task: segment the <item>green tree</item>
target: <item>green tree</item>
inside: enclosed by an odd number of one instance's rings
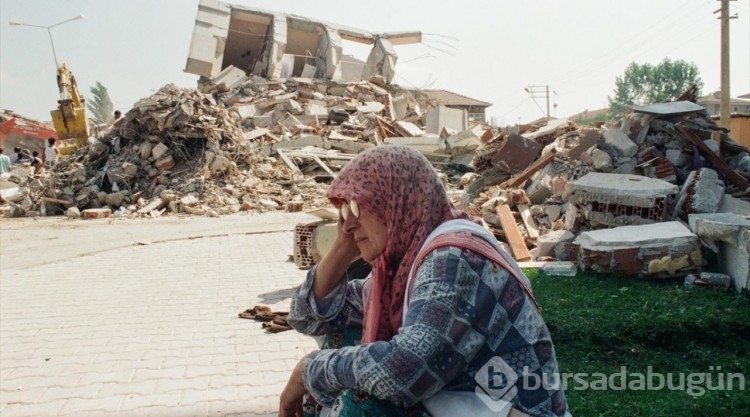
[[[93,120],[96,124],[110,122],[113,118],[113,104],[109,96],[107,88],[97,81],[95,86],[90,88],[90,91],[92,95],[92,99],[86,101],[86,106],[89,112],[89,119]]]
[[[666,58],[657,65],[631,63],[626,69],[623,75],[615,79],[614,97],[608,97],[611,113],[616,119],[621,117],[628,112],[631,106],[638,106],[661,102],[668,102],[673,100],[693,85],[697,86],[698,96],[703,87],[703,83],[700,78],[698,69],[696,65],[682,60],[672,61]]]

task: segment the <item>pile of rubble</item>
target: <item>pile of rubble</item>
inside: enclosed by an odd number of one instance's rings
[[[166,212],[214,216],[242,211],[309,210],[328,206],[324,196],[327,185],[347,161],[366,148],[394,142],[419,149],[434,163],[456,205],[482,218],[499,239],[507,243],[517,261],[572,260],[585,269],[651,277],[698,273],[709,260],[705,248],[708,240],[727,241],[740,249],[750,237],[745,216],[750,215],[750,154],[719,128],[689,92],[678,101],[639,107],[616,125],[587,129],[564,119],[545,120],[532,125],[498,129],[478,123],[469,125],[462,110],[450,109],[430,101],[426,94],[387,85],[379,75],[362,82],[344,83],[304,78],[272,80],[250,75],[230,66],[212,79],[201,78],[198,89],[184,89],[169,85],[135,104],[121,123],[61,162],[44,179],[27,182],[23,175],[10,176],[19,189],[3,196],[11,203],[8,216],[63,215],[71,216],[157,216]],[[726,212],[734,213],[737,233],[706,231],[700,240],[683,224],[705,223],[690,216]]]
[[[479,176],[467,186],[461,201],[466,208],[481,216],[500,239],[507,242],[514,257],[519,261],[570,260],[583,270],[649,278],[673,277],[699,273],[707,266],[718,266],[734,280],[736,290],[747,289],[750,263],[750,156],[747,149],[734,142],[708,115],[703,108],[688,100],[639,107],[616,125],[597,129],[579,128],[564,120],[550,121],[547,126],[532,132],[512,134],[496,131],[478,151],[473,164]]]
[[[379,76],[368,82],[340,84],[309,79],[269,80],[259,77],[248,78],[242,71],[230,67],[212,80],[202,80],[201,89],[181,89],[169,84],[151,96],[136,103],[117,127],[105,132],[90,145],[77,151],[54,167],[45,179],[26,182],[26,171],[14,173],[9,180],[18,184],[18,189],[3,196],[12,203],[8,213],[10,217],[67,214],[73,217],[82,212],[98,216],[156,216],[164,212],[215,215],[246,211],[261,212],[280,209],[299,210],[324,206],[325,184],[344,163],[364,148],[381,143],[388,136],[421,134],[421,130],[407,119],[419,120],[419,106],[410,93],[405,92],[395,100]]]

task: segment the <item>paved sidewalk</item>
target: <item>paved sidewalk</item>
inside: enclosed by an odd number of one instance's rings
[[[261,302],[286,311],[293,290],[306,275],[292,263],[294,225],[316,219],[303,213],[274,213],[259,215],[239,215],[215,218],[170,217],[165,219],[72,221],[61,218],[0,220],[0,414],[4,417],[29,416],[234,416],[276,415],[279,394],[297,360],[317,346],[311,338],[289,331],[276,334],[266,333],[258,322],[237,318],[239,312]]]

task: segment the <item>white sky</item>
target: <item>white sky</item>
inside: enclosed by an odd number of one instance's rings
[[[339,0],[235,0],[228,3],[304,16],[375,32],[420,30],[424,35],[423,45],[396,46],[399,57],[395,82],[405,87],[440,88],[492,103],[487,115],[500,125],[531,121],[544,115],[547,107],[543,93],[533,100],[523,89],[529,86],[549,86],[552,116],[562,117],[607,106],[607,97],[613,94],[614,82],[631,62],[656,64],[666,57],[696,64],[704,84],[703,94],[720,89],[720,24],[714,11],[721,7],[718,0],[491,0],[461,1],[413,0],[358,2]],[[85,19],[68,22],[51,29],[57,60],[68,63],[84,96],[90,97],[90,89],[98,80],[107,88],[116,108],[127,112],[135,102],[169,83],[195,88],[198,76],[183,73],[199,0],[0,0],[0,107],[37,120],[50,120],[49,112],[57,106],[58,93],[54,60],[47,29],[8,25],[9,20],[46,27],[83,13]],[[750,93],[750,0],[730,1],[730,13],[739,16],[731,21],[731,97]],[[343,50],[364,60],[369,48],[347,49],[352,43],[346,42]]]

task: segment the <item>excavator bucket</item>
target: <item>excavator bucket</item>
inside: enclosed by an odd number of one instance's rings
[[[51,112],[52,120],[56,131],[60,140],[71,139],[78,139],[82,146],[88,144],[88,139],[90,132],[88,122],[86,119],[85,109],[81,107],[77,108],[69,107],[67,110],[61,103],[61,109],[55,110]],[[67,116],[72,115],[72,117]]]

